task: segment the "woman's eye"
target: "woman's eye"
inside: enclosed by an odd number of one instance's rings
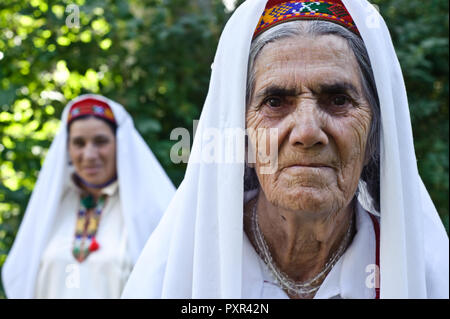
[[[339,95],[332,97],[332,101],[333,105],[339,106],[343,106],[350,102],[350,100],[347,96],[343,95]]]
[[[78,147],[83,147],[85,143],[83,142],[85,141],[79,140],[75,140],[71,143],[75,146]]]
[[[273,108],[276,108],[281,106],[282,104],[282,99],[277,97],[270,97],[265,100],[264,103],[265,104]]]

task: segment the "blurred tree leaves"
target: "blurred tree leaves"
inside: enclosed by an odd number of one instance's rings
[[[169,141],[170,131],[177,127],[185,127],[192,131],[192,120],[198,118],[208,89],[211,65],[220,33],[230,13],[225,10],[221,0],[27,0],[1,0],[0,5],[0,267],[4,261],[11,246],[46,152],[57,129],[62,110],[69,100],[83,93],[100,93],[124,105],[133,118],[136,126],[176,185],[180,183],[184,175],[185,166],[171,163],[169,153],[171,147],[176,141]],[[448,230],[448,2],[444,0],[374,0],[388,25],[402,66],[408,92],[419,171]],[[77,20],[72,17],[71,4],[79,8],[79,26],[73,25]],[[0,297],[4,296],[3,288],[0,284]]]

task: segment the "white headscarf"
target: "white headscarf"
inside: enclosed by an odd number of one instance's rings
[[[380,248],[381,298],[419,298],[448,296],[448,237],[431,200],[419,176],[417,169],[406,92],[400,67],[385,23],[374,7],[365,0],[346,0],[344,3],[355,22],[367,47],[372,65],[381,106],[381,199],[381,233]],[[244,163],[229,164],[199,163],[190,162],[184,179],[161,222],[147,243],[129,279],[122,296],[126,298],[242,298],[243,206],[243,187]],[[209,90],[196,133],[191,158],[198,159],[207,140],[202,139],[207,128],[216,128],[222,133],[228,128],[245,128],[245,99],[248,56],[253,33],[266,4],[266,0],[247,0],[235,12],[229,20],[221,36],[214,62]]]
[[[117,125],[116,139],[117,151],[117,170],[121,208],[128,233],[128,248],[133,261],[136,261],[146,241],[160,220],[175,191],[174,186],[153,154],[135,128],[131,117],[121,105],[102,96],[89,94],[78,97],[70,102],[63,111],[60,128],[50,147],[29,202],[22,222],[14,243],[2,270],[2,278],[6,293],[9,298],[32,298],[41,257],[47,243],[62,195],[70,177],[70,172],[67,148],[67,119],[69,110],[72,104],[82,99],[91,97],[105,102],[112,108]]]

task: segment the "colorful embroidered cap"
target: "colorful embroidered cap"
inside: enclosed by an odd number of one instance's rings
[[[341,0],[313,1],[297,1],[275,0],[269,0],[261,17],[253,36],[254,38],[261,33],[275,25],[292,20],[310,19],[317,20],[324,20],[340,24],[358,35],[359,33],[353,20]]]
[[[102,101],[92,98],[85,98],[73,104],[70,109],[68,117],[68,123],[81,116],[86,115],[92,115],[103,118],[113,123],[116,123],[113,113],[109,105]]]

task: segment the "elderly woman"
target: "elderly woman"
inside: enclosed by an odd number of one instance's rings
[[[189,165],[184,179],[160,224],[147,244],[124,290],[123,297],[186,298],[448,298],[448,237],[417,171],[406,94],[400,68],[385,23],[368,1],[309,1],[247,0],[232,16],[224,29],[214,62],[210,88],[198,127]],[[211,127],[223,132],[233,128],[241,129],[245,126],[248,132],[247,154],[254,154],[255,161],[227,163],[205,163],[202,152],[209,141],[207,132]],[[222,153],[230,143],[218,142]]]
[[[9,298],[118,298],[145,242],[159,221],[174,192],[173,186],[154,156],[133,126],[132,120],[122,106],[102,96],[94,95],[84,95],[69,103],[63,113],[61,127],[48,153],[31,198],[14,244],[5,263],[2,274],[5,290]]]

